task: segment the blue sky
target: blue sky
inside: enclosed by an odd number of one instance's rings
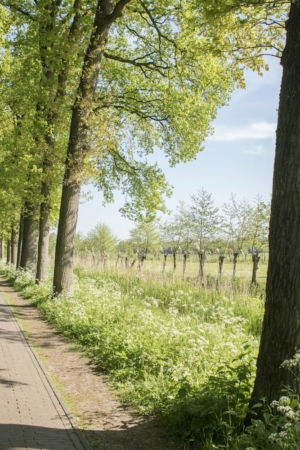
[[[264,198],[268,198],[272,189],[272,181],[275,146],[275,136],[281,76],[281,67],[279,63],[279,59],[270,57],[267,61],[271,69],[262,77],[250,71],[246,74],[247,90],[239,90],[234,93],[228,106],[221,108],[214,123],[215,133],[207,139],[204,151],[199,154],[196,160],[188,163],[181,164],[174,168],[169,168],[166,160],[162,156],[158,160],[159,164],[165,173],[168,181],[173,187],[173,196],[166,201],[168,209],[174,210],[181,199],[189,204],[190,197],[202,188],[211,193],[216,205],[220,206],[229,200],[231,193],[235,193],[240,198],[253,199],[257,194],[261,194]],[[106,223],[121,240],[129,237],[129,230],[135,226],[134,222],[121,217],[118,209],[124,205],[124,197],[116,192],[114,204],[102,207],[102,194],[91,187],[85,188],[93,193],[93,199],[80,205],[77,230],[85,234],[99,222]]]

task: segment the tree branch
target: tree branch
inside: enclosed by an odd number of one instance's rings
[[[16,5],[11,2],[5,2],[4,5],[5,6],[14,10],[29,18],[34,21],[36,20],[34,16],[32,16],[30,12],[17,5]]]
[[[122,14],[123,10],[128,3],[130,3],[131,0],[119,0],[115,6],[115,7],[111,14],[109,14],[107,22],[109,23],[107,24],[112,24],[116,19],[122,16]]]
[[[144,10],[148,16],[155,29],[157,33],[159,38],[159,42],[161,42],[161,39],[164,39],[169,42],[173,44],[175,48],[177,48],[176,43],[172,40],[163,34],[161,32],[155,20],[150,11],[142,0],[140,0],[140,4],[141,4]]]
[[[109,59],[133,65],[137,67],[143,67],[147,68],[151,70],[155,70],[161,74],[163,76],[167,76],[162,72],[171,68],[172,67],[167,65],[163,66],[156,63],[152,61],[144,62],[139,62],[137,61],[144,58],[147,56],[137,58],[132,60],[120,57],[120,56],[109,54],[106,52],[104,52],[104,58],[105,56],[108,60]]]
[[[127,173],[131,173],[121,168],[116,164],[116,157],[120,159],[131,171],[138,172],[143,172],[143,168],[139,168],[131,165],[124,157],[120,155],[120,153],[113,149],[110,149],[109,152],[113,158],[114,162],[118,169],[119,170]]]

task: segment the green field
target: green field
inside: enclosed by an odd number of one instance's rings
[[[106,262],[103,268],[103,261],[92,258],[76,258],[76,265],[87,270],[94,270],[110,272],[116,271],[123,276],[125,273],[138,274],[145,278],[151,278],[157,280],[176,280],[178,281],[183,279],[183,258],[181,254],[177,258],[177,264],[176,271],[173,270],[173,264],[172,255],[168,255],[165,270],[163,274],[163,258],[157,259],[151,257],[145,260],[140,271],[136,260],[134,266],[129,269],[125,269],[125,260],[119,262],[116,270],[116,260],[113,256]],[[245,280],[247,284],[252,278],[252,274],[253,264],[251,260],[251,255],[249,255],[246,262],[239,260],[236,267],[236,277]],[[208,256],[204,266],[205,276],[210,278],[211,282],[218,277],[219,265],[216,257],[212,256]],[[194,255],[188,259],[186,266],[186,280],[191,282],[196,281],[199,270],[199,262],[197,257]],[[225,285],[227,280],[231,279],[233,274],[233,262],[227,257],[224,262],[222,275]],[[261,260],[258,267],[257,278],[258,282],[264,284],[266,279],[268,263]],[[130,263],[135,259],[131,256]]]

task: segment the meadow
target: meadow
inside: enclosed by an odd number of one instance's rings
[[[89,270],[78,267],[75,271],[75,293],[72,298],[51,296],[51,281],[37,286],[30,273],[1,264],[1,273],[12,280],[16,289],[26,298],[40,309],[46,318],[56,329],[75,343],[88,357],[100,372],[107,374],[123,401],[132,405],[142,414],[158,417],[169,432],[182,437],[183,449],[279,449],[296,447],[274,444],[270,437],[277,436],[282,428],[274,419],[271,426],[258,422],[260,427],[255,426],[250,434],[245,433],[244,420],[255,377],[255,360],[258,350],[264,306],[264,283],[253,286],[243,277],[224,277],[216,288],[199,286],[192,282],[160,277],[160,281],[139,271]]]
[[[162,280],[167,281],[179,281],[184,278],[183,267],[183,255],[177,254],[176,270],[174,272],[172,255],[170,253],[166,260],[165,270],[163,269],[164,263],[164,259],[162,255],[158,258],[148,254],[140,270],[138,262],[134,256],[128,259],[128,263],[129,269],[125,267],[126,263],[124,257],[117,260],[117,257],[113,255],[106,259],[104,259],[99,256],[89,253],[84,256],[81,254],[75,256],[75,265],[86,270],[96,270],[109,272],[116,271],[121,274],[139,273],[144,278],[151,278],[157,280],[158,282]],[[251,280],[253,265],[250,254],[248,254],[245,261],[239,257],[236,267],[236,277],[239,279],[244,279],[248,286]],[[205,280],[211,281],[218,278],[219,264],[217,255],[207,255],[204,268],[205,274]],[[197,255],[193,254],[187,258],[185,280],[189,282],[195,282],[199,271],[199,260]],[[260,284],[264,284],[266,279],[268,262],[268,254],[262,254],[258,267],[258,272],[257,277]],[[226,256],[223,266],[222,276],[226,284],[226,280],[230,282],[233,274],[233,262],[232,257]],[[134,261],[134,265],[131,266]]]

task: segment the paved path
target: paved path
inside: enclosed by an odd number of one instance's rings
[[[40,449],[45,450],[91,450],[80,432],[73,427],[71,418],[44,371],[42,365],[24,337],[19,325],[5,299],[4,295],[0,291],[0,450]]]

